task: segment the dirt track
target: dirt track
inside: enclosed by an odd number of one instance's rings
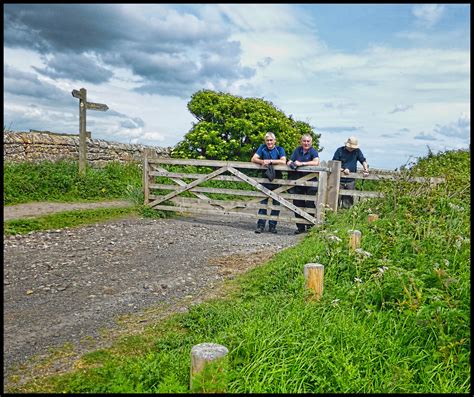
[[[101,342],[100,329],[117,329],[117,318],[131,313],[138,319],[145,309],[171,304],[171,311],[186,310],[186,306],[200,301],[204,292],[216,293],[221,282],[265,261],[281,249],[295,244],[303,237],[293,235],[294,225],[278,224],[279,234],[254,234],[254,221],[237,220],[226,217],[203,216],[168,219],[143,219],[135,217],[72,229],[65,229],[4,238],[4,386],[9,375],[21,373],[14,368],[19,364],[25,363],[35,356],[40,358],[46,356],[51,348],[63,346],[68,341],[78,353],[90,350],[92,337],[94,349]],[[22,371],[24,379],[28,371]]]
[[[116,200],[112,201],[75,203],[47,202],[37,202],[21,204],[4,207],[4,221],[23,218],[31,218],[63,211],[80,210],[99,208],[124,207],[132,205],[130,201],[120,200]]]

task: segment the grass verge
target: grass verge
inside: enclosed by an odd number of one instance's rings
[[[150,325],[143,333],[120,338],[112,348],[94,351],[83,356],[74,371],[57,376],[38,379],[17,389],[21,392],[94,393],[189,393],[190,352],[195,343],[210,342],[222,344],[230,350],[225,386],[226,393],[435,393],[470,394],[470,206],[470,192],[464,188],[470,181],[470,153],[448,153],[421,161],[416,171],[425,176],[445,176],[446,184],[433,187],[402,182],[390,185],[383,200],[368,200],[336,215],[328,214],[326,225],[312,231],[298,246],[281,251],[266,264],[236,278],[232,284],[236,286],[226,297],[191,306],[188,311]],[[325,265],[324,294],[320,301],[312,301],[304,283],[303,266],[315,262]],[[355,228],[362,232],[361,249],[354,251],[348,247],[348,233]],[[371,224],[367,220],[368,213],[378,213],[379,219]]]
[[[40,231],[65,228],[66,227],[76,227],[95,223],[113,219],[118,219],[129,216],[138,215],[141,211],[136,207],[125,207],[123,208],[105,208],[89,210],[80,210],[68,211],[32,218],[18,219],[4,222],[4,236],[20,234],[24,234],[35,231]]]

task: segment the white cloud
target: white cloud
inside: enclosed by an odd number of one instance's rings
[[[87,88],[89,100],[108,104],[110,112],[88,112],[88,129],[96,136],[119,141],[170,146],[181,140],[196,120],[187,109],[190,93],[203,88],[225,91],[235,95],[264,98],[295,119],[305,121],[322,130],[323,159],[330,159],[334,151],[350,134],[357,136],[371,165],[381,167],[391,164],[400,165],[408,157],[425,152],[426,144],[457,148],[468,144],[470,97],[470,50],[464,29],[440,31],[437,26],[449,6],[431,5],[415,5],[411,10],[423,29],[413,29],[413,25],[405,24],[386,42],[377,41],[377,37],[362,50],[335,50],[321,39],[326,32],[311,19],[310,7],[301,8],[290,4],[119,4],[100,16],[108,22],[119,21],[130,24],[127,31],[95,18],[95,27],[114,26],[103,30],[109,35],[106,42],[95,40],[97,44],[88,54],[97,71],[102,67],[112,72],[111,77],[102,69],[104,83],[71,80],[75,70],[58,69],[68,56],[51,54],[41,57],[31,50],[4,48],[5,62],[28,75],[28,79],[17,80],[4,75],[5,123],[23,118],[30,128],[55,130],[69,129],[76,133],[78,121],[77,101],[70,96],[71,89]],[[33,94],[42,90],[67,96],[62,104],[43,101],[40,108],[31,106],[40,102],[35,96],[13,94],[7,90]],[[49,72],[49,76],[34,74],[35,69]],[[55,37],[62,46],[68,45],[68,41]],[[97,47],[108,50],[93,52]],[[429,142],[419,137],[437,140]]]
[[[437,4],[424,4],[422,5],[415,5],[412,11],[414,16],[424,25],[428,27],[432,27],[443,17],[445,10],[445,6]]]
[[[397,104],[394,109],[392,109],[389,113],[391,114],[399,112],[404,112],[414,107],[411,105],[407,105]]]
[[[452,138],[456,138],[469,139],[470,133],[470,117],[467,113],[463,113],[456,121],[443,125],[437,124],[434,131],[442,135]]]

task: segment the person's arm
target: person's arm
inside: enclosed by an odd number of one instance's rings
[[[256,152],[251,159],[251,162],[255,163],[259,165],[263,165],[265,164],[265,160],[261,159],[259,155]]]
[[[274,165],[285,165],[286,163],[286,158],[287,157],[283,156],[279,159],[275,160],[269,160],[271,161],[270,163]]]
[[[364,176],[368,176],[369,174],[368,165],[367,161],[363,161],[362,163],[363,169],[363,174]]]
[[[290,164],[294,162],[294,160],[296,157],[297,149],[295,149],[292,154],[290,158],[287,163],[288,166],[290,166]]]
[[[320,163],[319,158],[318,156],[310,161],[298,161],[298,160],[294,162],[297,166],[319,166]]]
[[[255,153],[251,159],[251,162],[256,163],[254,164],[262,165],[264,164],[264,160],[261,158],[263,154],[263,145],[260,145]]]
[[[320,165],[320,161],[319,156],[316,150],[315,150],[310,154],[314,157],[309,161],[303,162],[299,162],[301,166],[318,166]]]
[[[369,173],[368,168],[368,164],[365,157],[363,155],[360,149],[359,150],[359,157],[358,159],[361,164],[362,164],[363,168],[363,174],[364,176],[368,176]]]
[[[320,165],[320,161],[319,157],[316,157],[310,161],[306,162],[303,162],[303,165],[308,166],[318,166]]]

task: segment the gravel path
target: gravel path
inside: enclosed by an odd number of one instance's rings
[[[150,308],[170,304],[173,311],[186,309],[182,303],[184,298],[190,304],[199,302],[204,291],[216,292],[223,280],[264,262],[281,249],[295,244],[303,237],[293,235],[294,225],[279,223],[277,235],[266,233],[258,235],[254,233],[255,221],[215,216],[183,217],[167,219],[145,219],[134,217],[83,227],[31,233],[27,235],[4,237],[4,387],[10,374],[19,374],[18,364],[24,364],[34,357],[47,357],[50,348],[63,346],[67,342],[72,343],[76,352],[88,351],[86,340],[99,341],[101,330],[118,328],[117,320],[119,316],[130,314],[136,316]]]

